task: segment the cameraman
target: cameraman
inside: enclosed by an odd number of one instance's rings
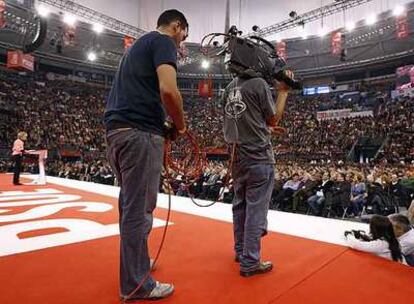
[[[223,95],[224,105],[224,136],[227,143],[233,146],[232,151],[233,162],[232,171],[232,177],[234,182],[233,217],[235,261],[240,262],[240,275],[246,277],[271,271],[273,267],[272,262],[260,260],[260,243],[261,237],[267,234],[267,214],[274,184],[274,166],[275,162],[273,149],[271,143],[271,133],[280,134],[285,130],[277,125],[283,114],[289,88],[284,82],[274,83],[278,92],[276,104],[273,99],[269,85],[261,78],[246,78],[238,76],[228,85]],[[293,79],[293,72],[287,71],[287,76]]]
[[[374,254],[388,259],[406,264],[405,258],[403,256],[398,239],[395,235],[393,226],[389,218],[381,215],[374,215],[370,221],[370,235],[366,235],[363,231],[356,231],[354,230],[345,232],[346,242],[350,248]]]

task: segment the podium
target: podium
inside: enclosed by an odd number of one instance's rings
[[[46,185],[46,180],[45,169],[44,164],[48,154],[47,152],[49,151],[45,150],[27,150],[23,153],[34,155],[38,155],[39,174],[37,178],[30,183],[30,185]]]

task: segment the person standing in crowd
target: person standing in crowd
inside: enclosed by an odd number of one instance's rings
[[[273,149],[270,139],[272,133],[279,134],[283,133],[283,129],[278,124],[283,114],[289,88],[284,82],[280,82],[276,88],[278,92],[276,104],[273,99],[269,85],[261,78],[246,78],[238,76],[226,88],[223,96],[224,104],[224,136],[227,143],[232,146],[233,167],[231,168],[235,195],[233,202],[233,219],[235,260],[240,263],[240,275],[246,277],[271,271],[274,265],[269,261],[262,261],[260,256],[261,238],[267,234],[267,215],[274,184],[274,166],[275,162]],[[288,72],[291,78],[294,73]]]
[[[157,299],[165,298],[173,293],[174,288],[172,284],[156,282],[149,273],[151,269],[147,243],[153,220],[153,213],[156,203],[163,159],[164,136],[175,138],[186,131],[186,124],[184,119],[182,98],[177,86],[177,49],[187,36],[189,25],[184,15],[176,10],[166,10],[160,16],[157,23],[157,29],[139,38],[126,52],[122,58],[107,101],[104,120],[107,131],[107,157],[120,185],[119,206],[120,236],[121,240],[120,249],[120,291],[122,300]],[[165,126],[166,112],[173,121],[173,126],[166,130]]]
[[[402,254],[404,255],[408,265],[414,266],[414,230],[408,218],[401,214],[393,214],[388,216],[393,226],[395,235],[398,239],[401,247]]]
[[[16,185],[22,185],[19,180],[20,176],[22,161],[24,150],[24,143],[27,139],[27,133],[23,131],[22,131],[18,133],[17,138],[14,142],[12,150],[12,156],[14,163],[14,167],[13,184]]]

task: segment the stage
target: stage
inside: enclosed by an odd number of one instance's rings
[[[192,204],[188,199],[174,196],[172,200],[172,213],[166,241],[157,268],[152,275],[156,280],[175,283],[175,292],[172,297],[158,302],[163,303],[203,304],[212,303],[270,303],[274,304],[313,303],[390,303],[407,302],[414,297],[414,269],[371,255],[354,251],[344,247],[343,232],[348,229],[369,229],[366,224],[273,211],[269,212],[269,235],[262,240],[263,259],[273,261],[275,268],[271,273],[249,278],[239,277],[238,264],[234,262],[233,246],[231,205],[220,203],[208,208],[200,208]],[[119,303],[118,281],[119,241],[117,206],[118,187],[50,177],[46,186],[33,185],[13,186],[11,182],[13,176],[2,174],[0,180],[0,304],[23,303],[108,304]],[[151,253],[155,254],[160,242],[167,212],[167,196],[159,195],[152,234],[150,240]],[[27,182],[36,177],[22,175],[22,182]]]

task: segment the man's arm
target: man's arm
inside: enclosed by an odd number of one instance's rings
[[[163,103],[169,116],[172,118],[175,126],[180,133],[184,132],[186,129],[186,125],[184,119],[183,103],[182,98],[177,86],[177,76],[176,71],[174,67],[168,64],[162,64],[156,68],[157,73],[159,81],[160,94],[161,100]]]
[[[266,122],[269,127],[273,128],[277,127],[283,115],[285,108],[286,102],[290,88],[286,83],[282,82],[276,82],[275,80],[274,85],[275,92],[277,92],[276,107],[276,114],[268,119]],[[286,71],[288,77],[292,78],[293,80],[294,75],[292,71]]]
[[[288,95],[288,91],[279,90],[277,94],[276,105],[276,114],[273,116],[269,117],[267,121],[266,122],[269,127],[277,127],[283,115],[285,108],[286,102]]]

